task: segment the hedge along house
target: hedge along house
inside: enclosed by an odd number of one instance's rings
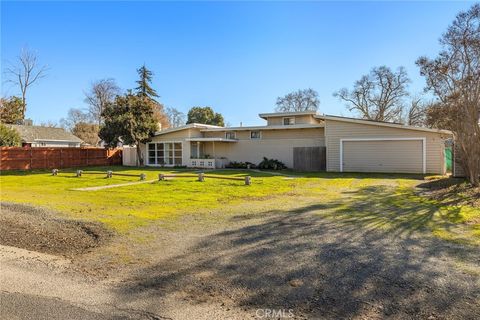
[[[257,164],[265,157],[282,161],[287,167],[300,170],[321,170],[341,172],[384,172],[445,174],[446,170],[445,157],[445,140],[453,136],[450,131],[415,127],[392,123],[363,120],[336,116],[320,115],[313,111],[286,113],[266,113],[258,115],[268,122],[263,126],[222,127],[200,124],[191,124],[176,128],[167,129],[156,133],[151,142],[140,146],[146,166],[184,166],[196,168],[223,168],[230,162],[249,162]]]

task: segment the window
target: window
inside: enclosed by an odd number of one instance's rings
[[[294,125],[295,123],[295,118],[293,117],[286,117],[284,118],[283,119],[283,125]]]
[[[147,148],[148,156],[148,165],[171,165],[182,165],[182,143],[149,143]]]
[[[228,139],[236,139],[236,133],[232,131],[230,132],[226,132],[225,134],[225,138]]]
[[[250,133],[250,137],[252,140],[257,139],[261,139],[261,131],[251,131]]]

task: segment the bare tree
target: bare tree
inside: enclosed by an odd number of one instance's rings
[[[114,79],[108,78],[110,79],[103,79],[93,82],[89,91],[85,93],[85,101],[89,106],[89,112],[93,120],[100,126],[102,123],[102,112],[105,108],[108,103],[112,103],[115,97],[120,94],[120,89],[116,83]]]
[[[9,78],[7,81],[19,86],[21,92],[22,108],[22,118],[25,118],[26,108],[27,104],[26,99],[28,89],[38,80],[46,76],[47,66],[40,66],[38,62],[38,58],[36,53],[28,49],[23,48],[16,64],[12,64],[6,68],[6,72]]]
[[[166,113],[170,123],[171,127],[178,127],[184,125],[186,122],[186,115],[175,108],[171,107],[167,107],[169,108],[166,108]]]
[[[318,97],[318,93],[313,89],[309,88],[310,89],[299,90],[289,93],[282,97],[278,97],[276,103],[276,112],[289,112],[312,111],[317,111],[320,104]]]
[[[460,12],[439,41],[443,48],[434,60],[424,57],[418,58],[417,63],[421,69],[421,74],[427,78],[427,88],[434,92],[439,101],[439,105],[450,119],[449,124],[455,133],[457,149],[460,153],[463,168],[473,186],[480,186],[480,128],[479,124],[480,118],[480,4],[476,3],[467,12]]]
[[[426,106],[422,98],[418,96],[414,96],[410,101],[410,104],[407,109],[406,119],[405,123],[412,126],[423,126],[425,125],[426,117]]]
[[[67,117],[65,118],[60,119],[60,126],[66,130],[73,132],[73,130],[77,124],[82,123],[91,123],[92,119],[89,113],[85,112],[80,109],[76,108],[70,108],[68,111]]]
[[[57,128],[59,126],[58,123],[52,120],[46,120],[48,121],[43,121],[38,125],[45,127]]]
[[[344,88],[334,93],[334,96],[347,103],[348,111],[355,111],[364,119],[380,121],[401,121],[404,105],[404,99],[408,95],[407,88],[410,81],[405,69],[401,67],[395,72],[385,66],[381,66],[372,68],[369,74],[361,77],[361,79],[355,82],[353,90]]]

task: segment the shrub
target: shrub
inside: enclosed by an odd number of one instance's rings
[[[280,170],[285,169],[287,168],[284,163],[278,160],[274,159],[269,159],[265,157],[264,157],[262,162],[259,163],[258,167],[259,169],[276,170]]]
[[[234,162],[230,162],[229,164],[225,166],[226,168],[237,169],[253,169],[257,167],[256,165],[250,162],[240,162],[232,161]]]
[[[0,146],[21,146],[21,138],[19,134],[16,130],[10,128],[0,123]]]

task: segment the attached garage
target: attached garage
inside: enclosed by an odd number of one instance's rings
[[[395,123],[390,123],[333,116],[321,116],[325,121],[325,139],[326,147],[327,171],[346,172],[412,173],[429,174],[446,174],[445,151],[445,140],[452,138],[452,133],[448,131],[408,126]]]
[[[396,139],[371,138],[369,139],[341,139],[341,171],[348,172],[387,172],[410,173],[426,173],[425,162],[425,154],[424,147],[425,139],[421,138],[417,139],[400,138]]]

